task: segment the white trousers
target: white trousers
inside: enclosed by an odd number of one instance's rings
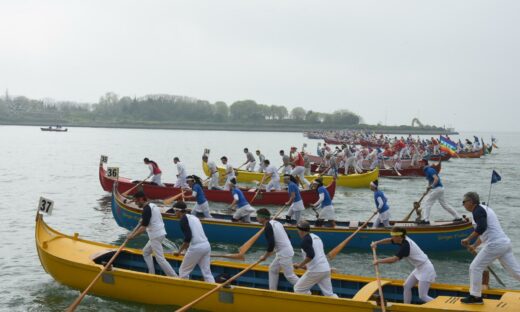
[[[215,189],[219,190],[223,189],[219,186],[219,173],[217,172],[215,172],[210,178],[208,185],[208,189]]]
[[[292,217],[292,220],[295,220],[297,223],[300,220],[302,212],[305,208],[302,200],[301,200],[297,202],[293,202],[289,209],[287,213],[287,216]]]
[[[256,161],[252,162],[249,162],[246,167],[246,170],[249,171],[253,172],[256,165]]]
[[[266,191],[269,192],[272,190],[280,191],[281,189],[280,181],[279,179],[275,180],[271,179],[269,183],[268,183],[266,187]]]
[[[438,201],[442,207],[448,212],[455,218],[459,218],[460,217],[457,213],[446,201],[444,195],[444,187],[437,187],[430,190],[429,193],[425,199],[425,202],[423,208],[425,212],[424,220],[429,222],[431,208],[436,201]]]
[[[177,274],[165,258],[163,250],[162,243],[165,237],[165,235],[155,238],[149,240],[143,249],[143,257],[146,264],[148,268],[148,272],[151,274],[155,274],[155,269],[153,261],[152,253],[154,253],[157,262],[161,268],[167,276],[172,276],[177,277]]]
[[[470,294],[477,297],[481,297],[482,279],[482,274],[495,259],[498,259],[505,270],[513,277],[518,280],[520,280],[520,266],[513,253],[511,244],[499,244],[501,245],[486,244],[476,256],[470,266]]]
[[[231,179],[235,178],[235,176],[233,175],[228,175],[227,174],[225,183],[224,188],[224,190],[230,190],[229,184]]]
[[[177,178],[177,180],[174,186],[175,187],[179,188],[180,187],[188,187],[188,185],[186,181],[186,176],[182,175],[183,176],[179,175]]]
[[[208,282],[214,283],[215,281],[210,268],[210,258],[211,248],[208,242],[195,245],[190,245],[186,253],[179,269],[179,278],[189,279],[189,274],[193,271],[195,265],[198,265],[202,273],[204,280]]]
[[[377,217],[373,224],[373,228],[376,228],[380,226],[380,224],[383,224],[385,228],[386,227],[390,227],[390,222],[391,214],[390,216],[390,211],[389,209],[382,213],[378,213]]]
[[[345,165],[345,174],[348,174],[349,167],[352,167],[356,173],[358,173],[362,172],[362,171],[361,167],[360,169],[356,161],[356,158],[354,157],[349,157],[346,162]]]
[[[407,278],[403,287],[403,302],[406,304],[410,304],[412,299],[412,288],[418,283],[418,291],[420,300],[426,303],[431,301],[435,298],[429,297],[428,293],[431,283],[427,281],[419,281],[416,276],[412,273]]]
[[[318,284],[319,287],[324,297],[325,296],[338,297],[333,291],[331,280],[331,275],[330,271],[322,272],[311,272],[307,271],[300,278],[294,286],[294,292],[304,294],[311,294],[310,290],[314,285]]]
[[[290,165],[286,165],[288,166],[283,167],[283,169],[282,173],[285,174],[291,174],[292,170],[292,169]]]
[[[307,179],[306,180],[304,175],[305,171],[305,167],[301,166],[297,166],[291,171],[291,175],[296,176],[298,176],[301,182],[301,183],[305,184],[307,188],[310,186],[310,182]]]
[[[159,186],[164,186],[164,184],[162,184],[161,179],[162,174],[160,172],[159,174],[153,175],[151,181],[153,183],[157,184]]]
[[[242,220],[246,222],[251,222],[250,215],[257,210],[254,209],[254,208],[249,205],[247,205],[237,209],[235,213],[233,215],[233,219],[238,220]]]
[[[269,267],[269,290],[277,290],[278,286],[279,276],[280,271],[282,270],[285,277],[293,286],[298,282],[298,278],[294,272],[293,268],[292,257],[283,257],[276,255],[275,259],[271,263]]]
[[[196,203],[191,213],[191,214],[196,216],[198,212],[203,214],[205,218],[212,218],[211,214],[210,213],[208,201],[203,202],[205,203],[200,204]]]
[[[329,220],[335,220],[335,214],[334,209],[332,205],[330,205],[324,207],[317,211],[319,211],[318,219]]]

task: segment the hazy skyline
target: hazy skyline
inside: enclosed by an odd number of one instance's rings
[[[415,116],[426,124],[445,125],[461,131],[520,131],[517,117],[520,113],[519,74],[520,1],[224,1],[63,1],[2,1],[0,5],[0,90],[33,98],[50,98],[83,102],[95,102],[105,93],[111,91],[119,95],[138,96],[161,93],[189,96],[213,102],[221,100],[229,104],[238,100],[251,99],[263,104],[285,105],[290,109],[298,106],[323,113],[345,108],[360,115],[366,123],[409,124]]]

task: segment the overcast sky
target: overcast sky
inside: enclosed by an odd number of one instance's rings
[[[367,123],[408,124],[416,116],[425,124],[447,125],[459,130],[520,131],[520,1],[437,0],[433,1],[344,1],[225,0],[193,1],[71,1],[2,1],[0,5],[0,90],[35,98],[96,102],[105,92],[112,91],[120,95],[139,96],[155,93],[185,95],[214,102],[222,99],[229,104],[236,100],[251,99],[263,104],[285,105],[290,109],[297,106],[323,112],[348,109],[360,115]]]

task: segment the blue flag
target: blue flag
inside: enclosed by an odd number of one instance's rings
[[[491,184],[497,183],[497,182],[501,181],[501,176],[494,170],[493,169],[491,180]]]

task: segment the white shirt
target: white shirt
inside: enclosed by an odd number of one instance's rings
[[[212,175],[216,172],[219,172],[217,171],[217,167],[215,163],[216,162],[211,161],[208,161],[207,165],[209,170]]]
[[[177,170],[180,178],[181,177],[185,177],[186,175],[186,170],[184,164],[180,163],[182,162],[177,162],[176,167],[177,165]]]
[[[280,177],[279,176],[278,171],[276,167],[272,165],[270,165],[263,171],[267,174],[272,174],[271,179],[273,181],[279,181]]]
[[[208,243],[209,244],[208,240],[205,234],[201,223],[198,217],[194,216],[190,214],[186,214],[192,235],[192,238],[190,242],[190,247],[193,246],[204,243]]]
[[[480,239],[483,244],[510,244],[510,240],[508,236],[504,232],[496,215],[493,210],[489,206],[481,205],[486,212],[487,218],[487,228],[481,236],[480,234]],[[474,228],[477,224],[473,221],[472,221]]]
[[[289,239],[288,235],[281,223],[275,220],[270,220],[269,223],[271,224],[273,231],[275,243],[274,251],[275,251],[277,255],[284,257],[291,257],[294,255],[294,251]]]
[[[148,226],[146,226],[146,230],[150,240],[161,236],[166,235],[166,233],[160,209],[158,206],[152,203],[149,203],[148,206],[150,207],[151,211],[151,217]]]
[[[310,235],[312,239],[312,246],[314,250],[314,256],[312,260],[307,264],[307,272],[325,272],[330,271],[330,266],[324,252],[323,244],[321,238],[311,232]],[[302,248],[303,257],[307,257],[305,253]]]

